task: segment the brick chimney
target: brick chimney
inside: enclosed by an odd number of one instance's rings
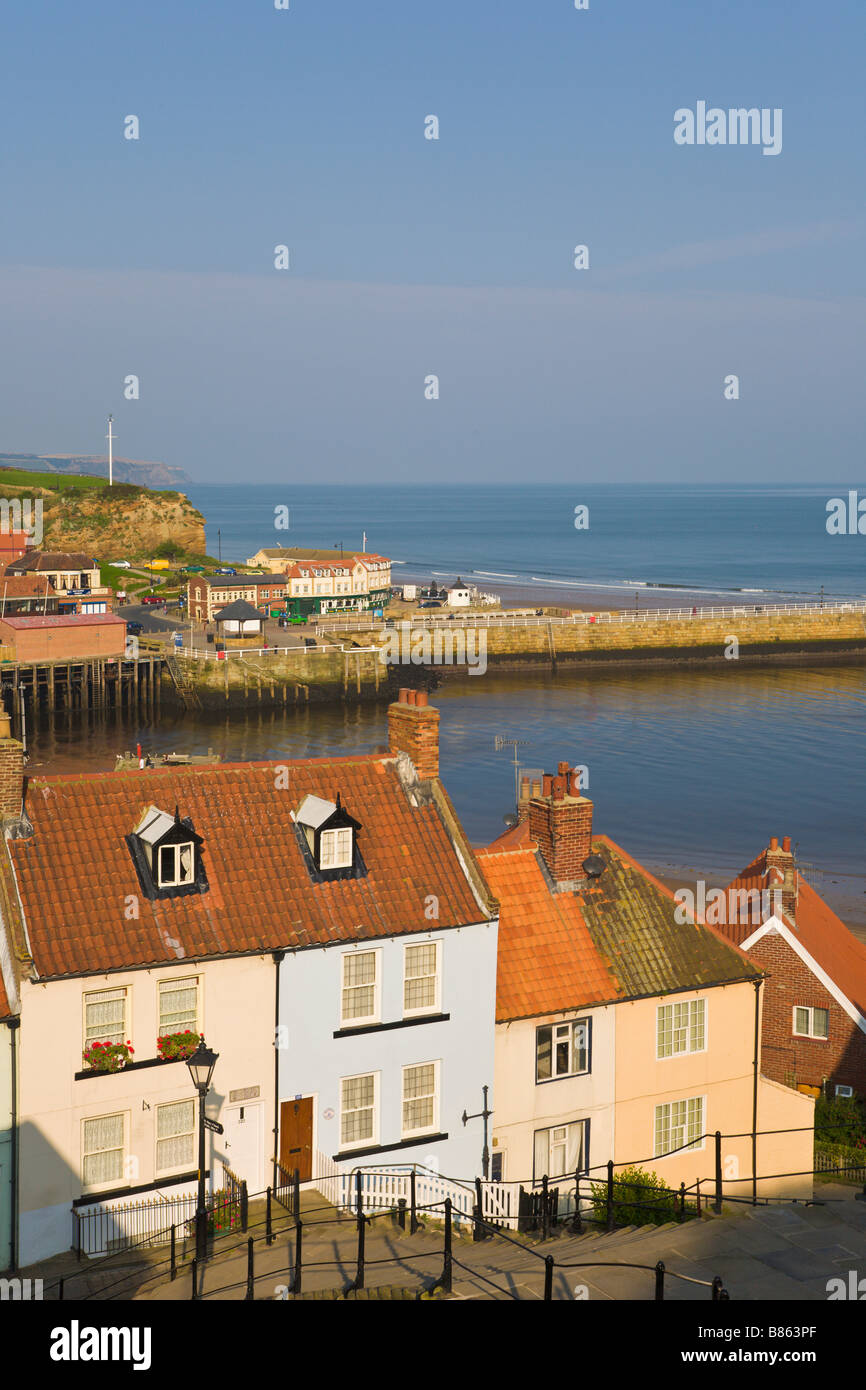
[[[542,780],[537,774],[521,775],[518,803],[518,824],[528,819],[531,799],[535,796],[542,796]]]
[[[9,715],[0,709],[0,820],[17,819],[21,816],[23,797],[24,751],[22,743],[12,737]]]
[[[429,706],[427,692],[401,688],[398,694],[398,700],[389,706],[388,713],[389,747],[391,754],[405,752],[411,760],[420,779],[424,780],[439,777],[439,709]]]
[[[531,838],[536,842],[554,881],[561,887],[585,882],[586,874],[582,866],[591,851],[593,804],[580,790],[578,773],[572,773],[567,762],[559,762],[556,776],[544,775],[541,792],[533,795],[529,803],[529,826]]]
[[[770,840],[769,846],[765,853],[765,884],[772,908],[778,900],[786,915],[795,921],[798,892],[798,874],[789,836],[784,837],[780,849],[778,837],[773,836]]]

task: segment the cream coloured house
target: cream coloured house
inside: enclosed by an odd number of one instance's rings
[[[519,824],[478,855],[481,868],[500,907],[492,1176],[504,1183],[536,1188],[545,1175],[570,1194],[580,1174],[583,1192],[605,1180],[609,1160],[618,1172],[630,1164],[652,1172],[670,1188],[701,1182],[704,1196],[716,1178],[716,1130],[722,1134],[720,1156],[725,1196],[751,1198],[753,1177],[758,1194],[810,1195],[813,1101],[764,1077],[755,1044],[762,1003],[763,975],[744,954],[708,925],[676,922],[674,896],[610,839],[592,835],[592,806],[567,764],[559,764],[558,774],[522,787]],[[756,1169],[752,1165],[752,1124],[757,1105]]]

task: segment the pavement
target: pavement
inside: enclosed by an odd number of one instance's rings
[[[542,1300],[544,1291],[545,1255],[555,1259],[551,1293],[555,1300],[653,1300],[656,1263],[665,1264],[665,1300],[710,1301],[712,1280],[718,1276],[732,1301],[827,1301],[829,1279],[866,1276],[866,1202],[856,1202],[851,1186],[822,1184],[815,1204],[727,1205],[722,1215],[656,1227],[625,1228],[610,1234],[592,1230],[576,1237],[566,1229],[545,1242],[512,1233],[476,1243],[454,1231],[452,1300]],[[199,1284],[200,1297],[222,1301],[245,1299],[248,1287],[248,1238],[253,1237],[253,1287],[256,1300],[278,1300],[292,1295],[296,1237],[289,1213],[274,1203],[274,1244],[265,1244],[264,1205],[252,1203],[249,1228],[218,1239]],[[418,1297],[441,1277],[443,1266],[442,1222],[429,1219],[414,1236],[401,1229],[392,1213],[376,1214],[365,1228],[365,1288],[381,1298]],[[342,1297],[350,1293],[357,1274],[357,1222],[351,1214],[337,1212],[316,1190],[302,1193],[302,1297]],[[185,1301],[192,1297],[189,1242],[175,1281],[168,1280],[165,1247],[136,1265],[128,1255],[115,1257],[107,1264],[79,1265],[67,1286],[66,1298],[121,1296],[141,1301]],[[115,1283],[121,1273],[128,1277],[120,1291]]]

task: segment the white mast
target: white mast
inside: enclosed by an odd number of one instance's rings
[[[109,477],[109,486],[113,485],[113,416],[110,414],[108,418],[108,433],[107,437],[109,445],[108,459]]]
[[[366,553],[366,532],[363,532],[362,549],[362,553]]]

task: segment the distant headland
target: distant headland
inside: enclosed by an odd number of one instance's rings
[[[70,475],[108,476],[108,459],[103,456],[64,455],[44,455],[12,453],[0,453],[0,466]],[[157,490],[165,488],[179,489],[193,482],[189,475],[180,467],[163,463],[115,457],[113,461],[113,472],[116,482],[127,482]]]

